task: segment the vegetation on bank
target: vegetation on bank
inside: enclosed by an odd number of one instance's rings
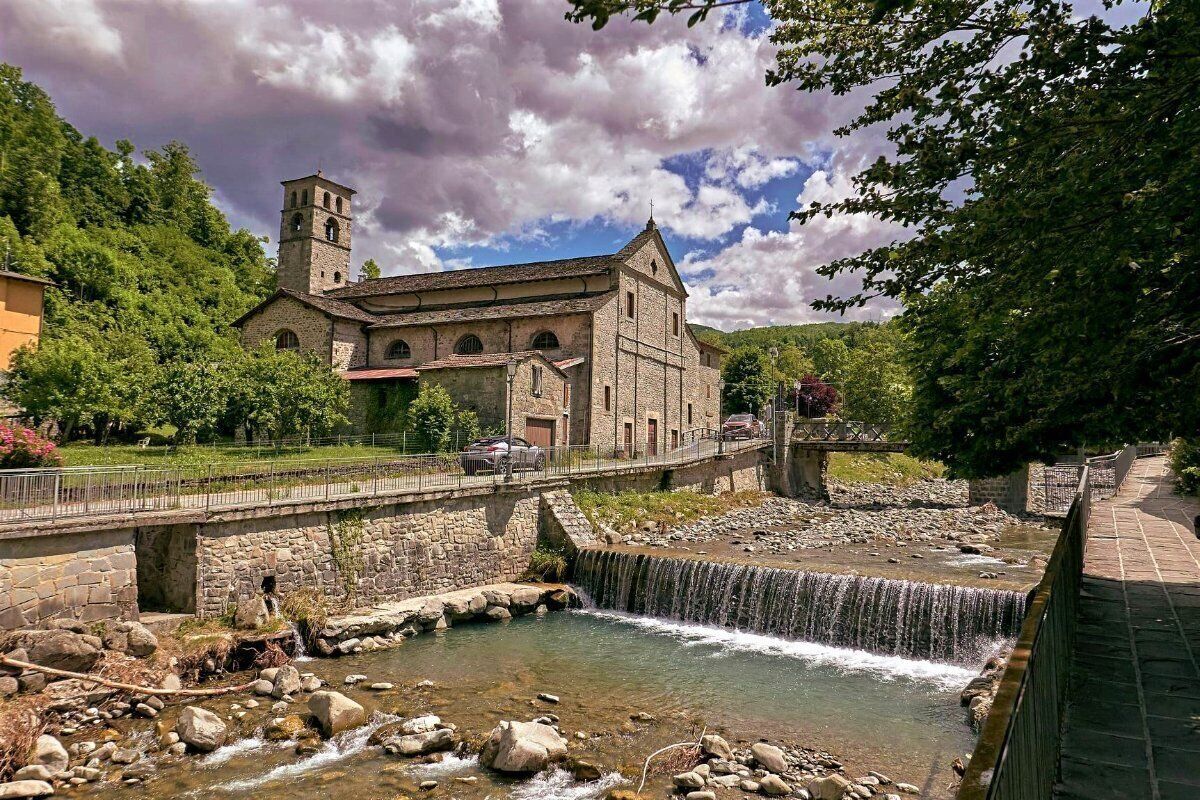
[[[1200,439],[1177,439],[1172,444],[1170,452],[1170,461],[1172,470],[1176,478],[1176,487],[1180,494],[1200,496]]]
[[[904,453],[843,453],[835,452],[830,454],[827,470],[827,477],[845,483],[861,482],[894,485],[906,485],[921,480],[945,477],[946,467],[939,462],[922,460]]]
[[[605,524],[618,530],[647,522],[675,526],[682,525],[700,518],[724,513],[736,508],[760,505],[769,494],[755,490],[748,490],[711,495],[687,491],[663,491],[607,493],[581,489],[572,493],[575,502],[593,525]]]

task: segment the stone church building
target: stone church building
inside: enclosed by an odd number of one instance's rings
[[[542,445],[591,444],[624,453],[664,452],[681,444],[689,430],[719,426],[719,371],[723,348],[697,341],[686,324],[687,291],[654,220],[616,253],[538,262],[350,281],[354,191],[318,174],[284,182],[278,260],[278,291],[235,322],[247,348],[269,341],[280,349],[314,352],[352,383],[351,419],[358,432],[392,430],[420,381],[441,383],[460,406],[476,410],[485,428],[503,430],[511,390],[513,434]]]

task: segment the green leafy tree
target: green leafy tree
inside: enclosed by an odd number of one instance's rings
[[[179,444],[195,444],[199,435],[210,436],[215,433],[230,404],[231,383],[235,376],[234,365],[213,355],[212,357],[172,363],[164,367],[159,387],[159,405],[164,419],[176,428],[175,441]]]
[[[911,408],[913,385],[906,364],[906,342],[897,325],[886,325],[869,328],[853,348],[848,348],[842,388],[844,403],[842,414],[845,418],[887,425],[901,425],[905,423]]]
[[[815,366],[812,360],[801,348],[794,344],[789,344],[780,348],[775,364],[778,377],[790,386],[795,382],[809,375],[815,371]]]
[[[882,126],[895,148],[855,176],[856,193],[842,200],[816,203],[794,214],[801,225],[821,215],[864,214],[906,227],[911,237],[825,265],[821,274],[857,273],[863,281],[860,293],[819,301],[818,308],[846,311],[881,295],[906,300],[916,379],[912,428],[918,454],[941,458],[958,474],[997,474],[1081,443],[1154,437],[1166,430],[1200,430],[1195,388],[1200,379],[1199,172],[1194,168],[1200,143],[1200,7],[1192,0],[1164,0],[1113,13],[1114,2],[1084,10],[1037,0],[767,0],[778,57],[767,84],[870,97],[867,106],[840,133]],[[686,13],[697,23],[722,0],[574,0],[567,17],[600,27],[620,13],[651,21],[661,13]]]
[[[752,412],[758,414],[771,398],[775,390],[774,370],[770,358],[764,353],[754,348],[740,348],[731,352],[722,365],[722,379],[725,384],[723,395],[725,414]]]
[[[326,435],[348,422],[345,414],[349,405],[349,388],[347,382],[311,353],[300,354],[288,351],[278,351],[268,342],[244,356],[230,400],[229,421],[246,429],[251,437],[275,439]]]
[[[422,382],[417,396],[408,408],[408,416],[412,429],[421,439],[427,452],[442,452],[448,449],[450,445],[451,434],[460,414],[446,389],[438,384]]]
[[[381,269],[374,259],[368,259],[361,265],[360,277],[364,279],[378,279],[381,275]]]

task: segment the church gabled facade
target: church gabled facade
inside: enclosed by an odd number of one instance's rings
[[[619,252],[578,258],[378,278],[353,282],[349,280],[354,191],[319,174],[285,182],[278,261],[278,291],[235,322],[248,348],[269,340],[278,348],[313,352],[352,382],[352,421],[361,432],[385,427],[399,397],[412,397],[418,380],[443,384],[459,405],[476,410],[485,426],[503,428],[507,414],[510,365],[513,434],[543,445],[590,444],[625,453],[664,452],[682,444],[691,430],[719,427],[719,383],[721,348],[696,340],[686,322],[687,291],[653,219]]]

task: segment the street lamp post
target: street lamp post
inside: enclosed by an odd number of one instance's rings
[[[513,386],[517,371],[517,365],[516,361],[510,361],[507,366],[507,397],[506,430],[507,461],[505,482],[511,482],[513,478],[513,436],[512,423],[513,401]]]
[[[723,455],[723,447],[724,439],[723,428],[721,418],[723,411],[723,393],[726,383],[722,380],[718,380],[718,414],[717,423],[718,455]]]

